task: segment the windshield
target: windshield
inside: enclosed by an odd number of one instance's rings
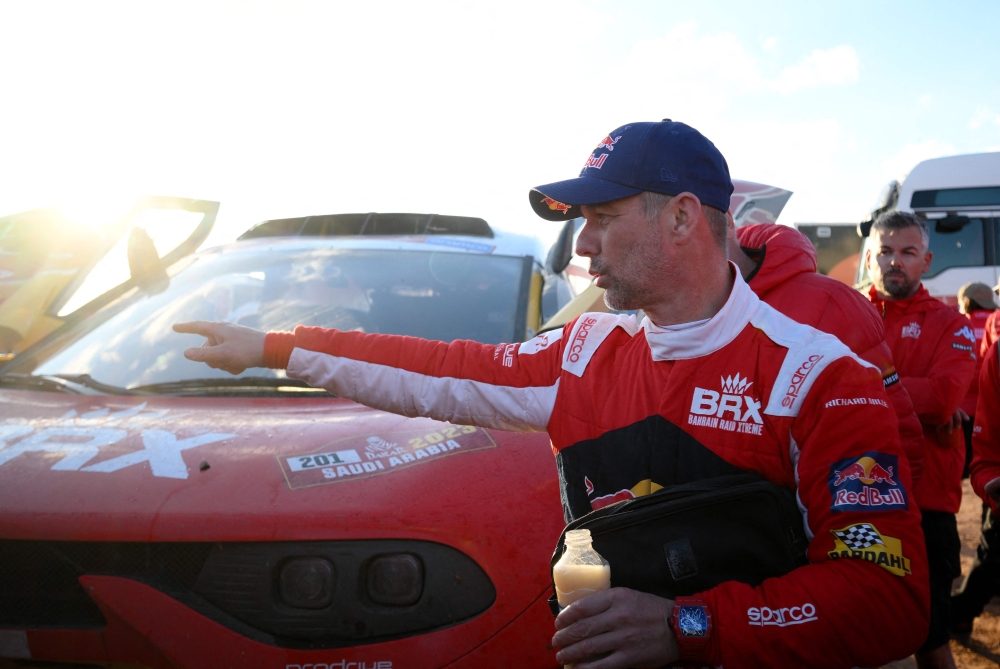
[[[172,279],[168,289],[156,295],[139,295],[97,325],[92,318],[75,327],[75,340],[32,370],[35,375],[88,374],[100,383],[127,388],[195,379],[234,378],[229,374],[183,358],[183,349],[202,344],[201,337],[178,334],[170,329],[174,323],[196,320],[225,321],[265,330],[293,330],[298,324],[374,333],[402,334],[443,341],[469,339],[491,344],[523,339],[524,318],[517,318],[526,308],[521,296],[527,264],[525,258],[459,253],[317,247],[285,247],[269,244],[199,257]],[[256,368],[240,376],[277,377],[284,372]]]

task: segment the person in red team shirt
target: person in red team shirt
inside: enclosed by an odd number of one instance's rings
[[[1000,524],[997,520],[998,505],[1000,501],[1000,356],[998,352],[998,342],[994,341],[984,355],[979,381],[979,396],[972,439],[973,449],[973,460],[970,467],[970,478],[974,491],[984,500],[984,509],[981,539],[977,551],[977,558],[961,592],[953,598],[954,615],[953,631],[969,634],[972,630],[972,622],[992,597],[1000,592]]]
[[[798,494],[810,563],[756,585],[726,580],[693,596],[670,599],[619,586],[584,597],[563,610],[555,620],[556,662],[586,669],[661,667],[678,661],[724,667],[828,667],[877,666],[912,653],[926,634],[929,608],[926,558],[907,460],[878,368],[859,359],[837,338],[792,320],[758,299],[727,258],[728,209],[733,188],[725,160],[715,146],[690,126],[668,120],[622,125],[599,141],[578,178],[539,186],[528,194],[535,213],[550,222],[586,218],[576,245],[612,310],[644,310],[641,323],[631,314],[591,313],[524,343],[498,346],[470,341],[436,342],[409,337],[297,327],[295,333],[266,333],[226,323],[177,323],[174,330],[206,336],[207,341],[184,356],[237,374],[252,366],[283,368],[292,377],[381,410],[497,429],[548,432],[556,458],[564,511],[569,522],[588,513],[609,495],[640,496],[658,488],[749,471]]]
[[[795,320],[836,336],[858,356],[881,370],[885,388],[898,418],[901,441],[910,463],[914,485],[920,479],[925,448],[922,428],[909,397],[893,364],[891,351],[885,341],[882,320],[871,304],[859,292],[840,282],[817,273],[816,249],[806,236],[791,227],[768,223],[745,225],[737,229],[731,226],[728,248],[729,257],[738,267],[751,289],[766,303]]]
[[[958,292],[958,310],[968,318],[975,340],[974,349],[977,353],[977,366],[968,391],[960,407],[960,415],[966,446],[966,462],[963,477],[967,477],[972,455],[971,438],[978,397],[978,379],[982,361],[988,346],[983,344],[986,325],[995,311],[1000,307],[992,290],[985,284],[978,282],[971,282],[962,286]]]
[[[915,497],[921,512],[931,578],[931,627],[927,638],[917,655],[918,667],[956,667],[949,646],[951,581],[962,573],[959,558],[961,547],[955,515],[960,507],[962,495],[961,480],[965,457],[964,439],[953,420],[968,389],[976,366],[975,339],[967,319],[955,310],[929,295],[920,278],[930,269],[932,254],[929,250],[929,232],[924,221],[912,213],[893,211],[880,215],[871,228],[872,244],[864,259],[874,283],[869,292],[869,298],[883,317],[886,336],[903,385],[909,394],[924,429],[925,449],[923,473],[915,489]]]
[[[1000,344],[994,342],[984,357],[980,378],[980,392],[973,437],[974,458],[970,469],[972,486],[975,491],[991,509],[992,513],[996,513],[1000,504],[1000,348]]]
[[[1000,340],[1000,309],[996,309],[988,318],[984,325],[982,338],[980,344],[979,357],[984,359],[988,350],[992,344]],[[994,295],[1000,294],[1000,283],[993,288]]]

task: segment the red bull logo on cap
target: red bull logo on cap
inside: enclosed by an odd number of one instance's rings
[[[898,509],[908,509],[907,494],[904,487],[898,482],[898,457],[894,455],[877,452],[870,452],[861,457],[845,459],[831,465],[828,483],[832,499],[831,510],[835,512],[850,511],[866,511]]]
[[[565,204],[548,197],[544,197],[542,201],[551,211],[558,211],[565,214],[571,209],[572,205]]]
[[[609,151],[613,151],[615,144],[621,139],[620,135],[613,138],[609,135],[606,135],[600,142],[594,150],[606,149]]]

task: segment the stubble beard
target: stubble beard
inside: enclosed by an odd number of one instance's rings
[[[648,286],[649,280],[666,280],[666,262],[661,252],[661,246],[656,239],[637,240],[624,252],[624,261],[617,266],[612,273],[608,273],[604,264],[599,258],[592,258],[591,269],[606,278],[604,301],[608,308],[617,311],[627,311],[647,308],[654,300],[654,293]]]
[[[907,299],[916,293],[919,287],[920,280],[911,282],[905,273],[900,270],[890,270],[881,274],[877,283],[877,289],[883,294],[887,295],[892,299],[896,300]]]

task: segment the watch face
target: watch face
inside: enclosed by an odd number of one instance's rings
[[[708,621],[704,608],[700,606],[679,606],[677,614],[677,620],[681,636],[686,637],[706,637],[708,630]]]

